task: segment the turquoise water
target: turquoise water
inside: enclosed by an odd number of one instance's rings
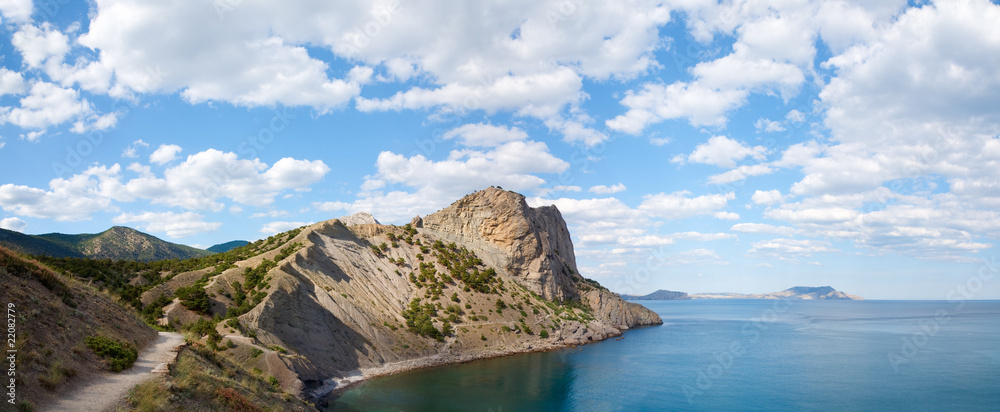
[[[330,411],[594,411],[695,410],[757,410],[766,411],[833,410],[925,410],[1000,411],[1000,301],[945,302],[941,301],[830,301],[694,300],[642,302],[662,316],[665,325],[627,331],[623,340],[609,340],[573,349],[515,356],[415,371],[368,381],[347,390],[331,401]]]

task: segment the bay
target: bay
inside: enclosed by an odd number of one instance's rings
[[[612,339],[584,346],[425,369],[369,380],[344,391],[330,400],[329,411],[524,411],[797,410],[1000,410],[1000,301],[850,301],[690,300],[641,302],[661,315],[665,325],[628,330],[621,340]]]

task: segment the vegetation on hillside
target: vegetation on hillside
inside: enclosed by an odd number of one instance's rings
[[[85,344],[96,354],[102,357],[105,361],[109,369],[114,372],[119,372],[132,366],[138,357],[138,351],[135,347],[128,343],[98,335],[86,337]]]
[[[161,379],[153,379],[134,388],[127,396],[131,409],[141,411],[301,411],[316,410],[313,406],[276,388],[263,374],[247,371],[245,367],[226,358],[198,344],[194,344],[179,353],[177,362],[171,369],[170,373]]]

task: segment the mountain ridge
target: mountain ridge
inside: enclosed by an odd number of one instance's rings
[[[76,258],[127,260],[146,262],[169,259],[185,259],[210,255],[212,252],[184,245],[172,243],[134,229],[122,226],[114,226],[104,231],[94,234],[74,234],[52,233],[36,235],[28,235],[0,228],[0,245],[19,253],[30,255],[41,255],[59,258],[71,257]]]
[[[232,342],[233,348],[221,353],[244,359],[248,368],[257,368],[276,379],[283,390],[316,399],[352,376],[370,377],[401,370],[582,344],[621,335],[622,331],[638,326],[661,324],[661,318],[645,307],[626,301],[578,273],[568,230],[556,207],[529,208],[521,194],[490,188],[465,196],[446,208],[402,226],[377,224],[366,217],[349,226],[337,218],[279,234],[254,244],[260,253],[235,258],[221,265],[178,274],[142,295],[144,306],[164,302],[162,324],[185,328],[211,321],[214,329],[198,328],[206,343]],[[204,289],[204,303],[180,301],[179,295],[192,296],[191,288]]]

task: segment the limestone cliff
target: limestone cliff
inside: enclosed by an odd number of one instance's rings
[[[495,188],[489,188],[464,197],[450,206],[423,219],[423,229],[440,237],[457,240],[467,245],[489,264],[518,279],[531,290],[548,299],[579,299],[573,280],[578,277],[573,247],[567,227],[558,209],[553,206],[529,208],[522,195]]]
[[[467,196],[444,209],[404,226],[380,225],[370,217],[322,222],[273,237],[269,251],[211,272],[177,276],[154,293],[163,293],[204,276],[213,276],[204,287],[212,299],[212,314],[228,318],[216,326],[219,334],[237,347],[223,352],[279,380],[283,389],[295,393],[321,393],[340,378],[360,374],[366,376],[423,366],[585,343],[620,335],[622,330],[637,326],[663,323],[655,313],[637,304],[629,303],[578,273],[572,243],[565,223],[555,206],[529,208],[520,194],[490,188]],[[186,310],[180,304],[167,314],[173,321],[186,322],[174,312]]]

